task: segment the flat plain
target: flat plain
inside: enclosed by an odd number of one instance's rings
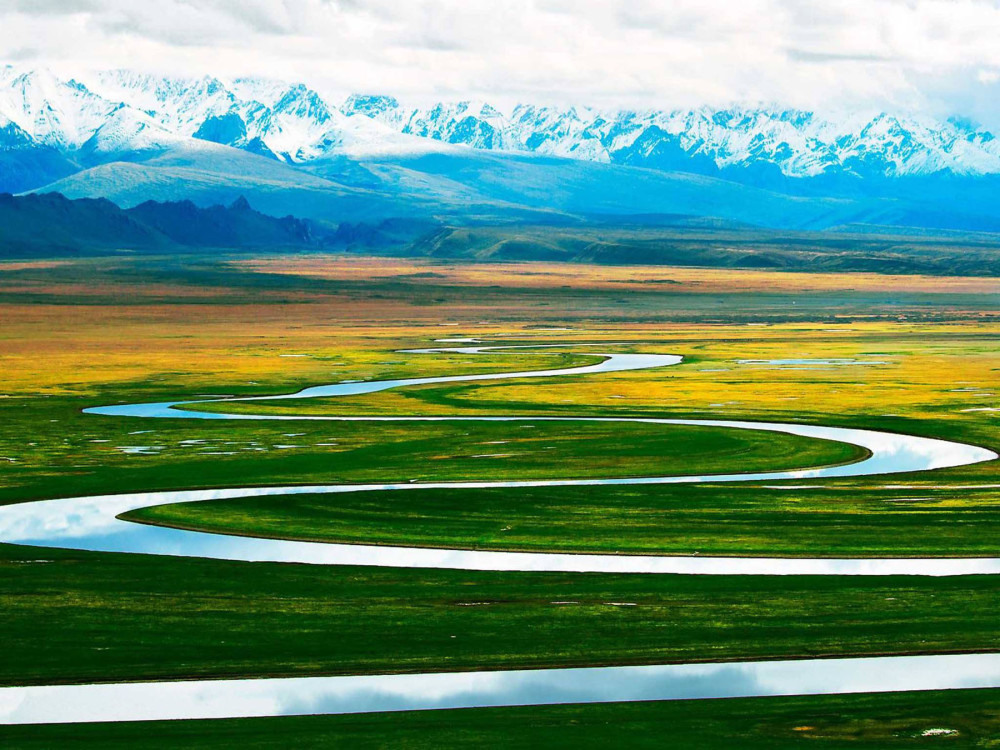
[[[654,425],[527,423],[225,423],[100,417],[79,412],[88,405],[275,394],[341,381],[525,370],[591,363],[601,351],[680,354],[685,361],[668,369],[550,379],[427,385],[347,398],[256,402],[252,412],[286,414],[608,416],[762,420],[873,428],[1000,447],[1000,283],[996,279],[535,264],[475,264],[312,255],[288,258],[89,259],[0,265],[0,503],[110,492],[247,485],[646,475],[801,467],[858,460],[859,452],[839,444],[780,435]],[[59,551],[8,545],[0,548],[2,685],[172,679],[374,673],[998,650],[996,578],[673,576],[469,572],[257,564]],[[791,556],[997,556],[1000,480],[992,463],[900,476],[766,484],[534,489],[522,491],[414,490],[401,499],[380,493],[245,499],[152,508],[134,514],[143,522],[242,534],[335,541],[492,549]],[[624,731],[655,738],[665,727],[721,747],[752,719],[757,746],[913,745],[938,741],[924,729],[951,727],[950,744],[973,747],[1000,741],[996,690],[949,693],[485,710],[386,716],[171,723],[158,737],[197,738],[203,747],[248,743],[247,735],[295,732],[315,744],[349,736],[361,745],[439,746],[492,738],[504,727],[581,726],[576,745]],[[500,345],[559,344],[562,348],[469,354],[402,354],[405,349],[462,345],[441,339],[475,339]],[[143,726],[74,727],[79,742],[129,744]],[[62,729],[3,731],[11,747],[59,741]]]

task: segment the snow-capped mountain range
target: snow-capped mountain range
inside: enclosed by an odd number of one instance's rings
[[[520,105],[506,112],[484,102],[450,102],[422,108],[405,106],[388,95],[352,95],[342,102],[330,101],[305,85],[244,78],[225,82],[213,77],[182,79],[119,70],[66,79],[45,70],[27,70],[0,66],[0,154],[39,149],[87,166],[179,146],[193,148],[232,147],[291,165],[307,167],[328,159],[442,153],[469,148],[721,176],[754,184],[774,179],[831,176],[890,178],[948,173],[961,176],[1000,175],[1000,143],[990,132],[959,118],[943,121],[879,113],[833,120],[809,112],[761,107],[679,110],[617,111]]]

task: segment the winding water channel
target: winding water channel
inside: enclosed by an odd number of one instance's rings
[[[790,471],[602,479],[318,485],[190,490],[65,498],[0,506],[0,542],[67,549],[201,557],[229,560],[512,571],[786,575],[931,575],[1000,574],[999,558],[915,558],[873,559],[725,557],[537,553],[322,543],[241,537],[136,524],[119,519],[120,514],[154,505],[254,496],[448,488],[500,488],[773,481],[869,476],[961,466],[999,458],[992,450],[956,442],[876,431],[789,423],[613,417],[466,416],[450,417],[291,416],[204,412],[187,409],[194,404],[349,396],[421,384],[609,373],[672,366],[683,360],[675,355],[611,353],[593,365],[548,370],[345,383],[315,387],[285,395],[103,406],[84,410],[89,414],[122,417],[228,420],[395,421],[611,422],[703,426],[769,431],[849,443],[866,449],[870,456],[854,463]],[[408,675],[0,688],[0,723],[100,721],[280,715],[554,703],[851,692],[958,687],[1000,687],[1000,655],[953,655],[742,663]],[[539,347],[473,347],[410,350],[410,353],[477,353],[491,350]]]

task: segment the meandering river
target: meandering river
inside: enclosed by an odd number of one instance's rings
[[[786,575],[794,574],[939,576],[1000,573],[1000,558],[855,559],[669,556],[538,553],[336,544],[241,537],[136,524],[119,519],[120,514],[152,505],[267,495],[418,490],[432,488],[501,488],[807,480],[921,471],[966,465],[998,458],[992,450],[956,442],[869,430],[786,423],[614,417],[467,416],[449,417],[290,416],[193,411],[195,404],[350,396],[421,384],[582,375],[667,367],[682,362],[676,355],[610,353],[593,365],[536,371],[341,383],[274,396],[102,406],[84,410],[90,414],[120,417],[229,420],[603,422],[705,426],[777,432],[849,443],[866,449],[869,457],[847,464],[790,471],[679,476],[486,482],[448,482],[222,488],[65,498],[0,506],[0,542],[78,550],[204,557],[227,560],[517,571]],[[0,722],[11,723],[197,718],[555,703],[870,691],[974,686],[1000,687],[1000,656],[962,655],[662,666],[408,675],[0,688]],[[409,350],[414,353],[452,352],[470,354],[523,347],[473,347]]]

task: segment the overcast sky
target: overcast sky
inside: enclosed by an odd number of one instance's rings
[[[1000,124],[1000,1],[972,0],[623,0],[115,0],[0,0],[0,56],[17,65],[45,65],[62,72],[119,67],[174,74],[257,75],[304,81],[333,96],[351,92],[390,93],[417,104],[435,99],[482,98],[507,106],[516,101],[667,108],[760,101],[813,109],[882,109],[933,114],[967,114],[995,127]]]

